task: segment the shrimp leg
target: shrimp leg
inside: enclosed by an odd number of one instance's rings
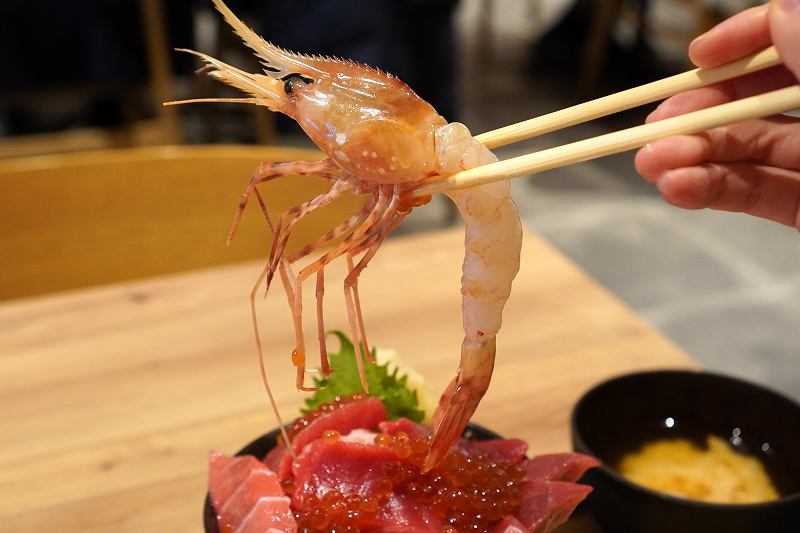
[[[324,308],[323,304],[324,292],[324,269],[321,267],[317,273],[317,278],[315,295],[316,299],[317,323],[317,329],[321,369],[324,376],[330,376],[330,366],[328,358],[326,339],[326,334],[324,324]]]
[[[306,246],[288,257],[286,260],[290,265],[308,255],[314,251],[338,239],[361,224],[373,209],[376,201],[375,197],[371,196],[362,209],[347,220],[321,237],[316,241]],[[317,272],[316,299],[317,317],[317,330],[320,349],[320,368],[325,376],[330,375],[330,367],[327,355],[326,335],[324,326],[323,309],[324,287],[324,268],[320,268]]]
[[[288,436],[286,435],[280,415],[276,405],[268,382],[260,334],[258,327],[257,312],[255,303],[258,290],[267,272],[268,264],[266,264],[260,273],[251,291],[250,296],[251,319],[256,343],[259,366],[262,382],[267,392],[274,413],[279,423],[285,442],[289,442]],[[295,300],[291,285],[289,266],[286,261],[282,261],[280,265],[280,273],[289,306],[295,316],[296,314],[294,304]],[[274,235],[275,231],[275,227],[269,214],[266,204],[258,190],[254,188],[253,193],[256,197],[270,232]]]
[[[355,270],[353,258],[354,254],[348,251],[346,255],[346,261],[348,269],[348,275],[345,280],[344,287],[345,303],[348,314],[348,318],[351,325],[351,334],[355,347],[360,347],[363,357],[366,357],[368,363],[374,363],[372,355],[369,349],[361,306],[360,298],[358,293],[357,276],[351,287],[348,287],[348,281],[351,277],[352,272]]]
[[[302,269],[299,273],[296,280],[295,294],[302,294],[302,283],[309,277],[337,258],[351,250],[356,249],[364,243],[374,237],[377,223],[381,218],[389,203],[386,192],[382,189],[378,193],[378,198],[372,210],[355,231],[336,247]],[[362,386],[366,392],[368,388],[364,372],[362,358],[358,352],[355,354]],[[351,330],[359,330],[356,321],[356,315],[348,310],[348,316],[350,320]]]
[[[396,221],[397,207],[401,198],[396,191],[380,220],[375,225],[378,230],[374,235],[353,250],[347,252],[347,263],[349,272],[344,282],[345,299],[351,326],[351,333],[353,337],[355,346],[361,345],[364,356],[370,364],[375,362],[369,349],[358,290],[358,279],[387,236],[403,217]],[[356,266],[353,266],[353,256],[365,246],[366,250]],[[360,344],[359,339],[357,334],[360,334]]]
[[[353,215],[346,221],[329,231],[314,242],[307,245],[301,249],[288,255],[287,259],[289,263],[293,263],[309,255],[314,251],[331,243],[342,237],[355,228],[362,224],[375,207],[377,200],[373,194],[365,204],[361,210]]]
[[[352,180],[347,177],[340,177],[328,191],[281,214],[273,241],[269,259],[270,265],[267,275],[267,287],[268,287],[276,270],[278,261],[282,258],[293,227],[303,218],[313,211],[329,204],[343,193],[352,188],[354,184]]]
[[[272,281],[272,276],[279,266],[284,264],[283,252],[292,227],[303,217],[312,211],[329,203],[345,191],[351,188],[351,182],[344,178],[340,178],[328,192],[294,208],[282,214],[276,230],[267,270],[265,283],[267,292]],[[307,276],[301,276],[289,281],[282,271],[281,276],[285,283],[292,283],[294,287],[294,297],[291,305],[296,341],[295,348],[292,353],[292,361],[297,370],[296,384],[299,390],[315,390],[304,385],[306,353],[305,348],[305,342],[302,325],[302,284]],[[365,223],[371,217],[366,216]],[[357,227],[355,234],[360,233]]]
[[[351,186],[349,181],[345,179],[339,179],[330,190],[281,214],[280,221],[276,229],[272,223],[262,198],[254,188],[253,190],[257,197],[274,236],[272,248],[266,265],[258,277],[253,291],[258,289],[265,282],[265,291],[269,290],[274,272],[279,271],[284,285],[292,312],[296,341],[294,350],[292,354],[292,361],[297,370],[296,384],[299,390],[315,390],[304,385],[305,369],[305,343],[302,328],[302,299],[297,294],[291,292],[294,280],[286,261],[282,256],[285,246],[285,242],[276,250],[276,242],[281,238],[287,241],[292,228],[298,221],[311,212],[333,201]],[[251,310],[255,314],[255,304],[251,301]],[[254,325],[258,337],[257,324]],[[256,341],[260,346],[260,338]],[[276,257],[276,252],[280,254]]]
[[[300,161],[290,162],[263,162],[258,166],[245,190],[236,210],[233,222],[226,242],[230,244],[234,238],[250,196],[253,192],[257,191],[257,186],[277,178],[292,175],[313,175],[320,178],[331,180],[336,179],[335,171],[338,167],[328,159],[315,162]]]
[[[286,259],[281,259],[281,277],[292,314],[295,326],[296,346],[302,346],[304,342],[302,327],[298,320],[302,313],[302,302],[298,305],[292,288],[293,284],[288,271],[291,264],[321,247],[345,234],[359,224],[368,214],[375,202],[372,196],[371,202],[367,202],[362,209],[347,220],[298,252]],[[317,303],[317,332],[320,348],[320,368],[325,376],[330,375],[330,365],[328,361],[328,353],[325,341],[325,327],[323,313],[322,299],[325,291],[324,280],[324,273],[321,268],[317,274],[317,285],[316,289]],[[273,238],[275,234],[275,226],[272,222],[267,206],[257,188],[253,187],[250,191],[246,192],[242,205],[246,202],[247,197],[251,192],[255,195]],[[300,387],[303,391],[310,389],[301,383]],[[268,262],[264,270],[264,275],[269,267]],[[295,351],[294,358],[299,357]],[[255,182],[255,178],[251,181],[251,185]],[[275,175],[265,177],[270,179]]]

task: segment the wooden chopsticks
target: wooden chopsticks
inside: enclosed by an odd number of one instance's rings
[[[418,188],[414,192],[414,196],[423,196],[531,174],[636,148],[665,136],[694,133],[747,119],[768,116],[800,108],[800,86],[792,86],[718,106],[560,146],[459,172],[445,180]],[[545,115],[479,135],[475,138],[490,148],[501,146],[665,98],[681,92],[761,70],[779,64],[780,60],[773,46],[747,58],[713,69],[697,69]]]
[[[712,69],[695,69],[650,83],[534,118],[478,135],[476,139],[490,149],[502,146],[567,127],[660,100],[681,92],[697,88],[761,70],[780,64],[780,58],[774,46],[743,59]]]

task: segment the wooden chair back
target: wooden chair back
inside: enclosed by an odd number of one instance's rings
[[[0,160],[0,300],[166,273],[267,256],[272,241],[256,199],[252,197],[232,246],[224,245],[237,204],[256,166],[262,161],[319,160],[322,153],[306,149],[248,146],[185,146],[124,149]],[[261,190],[273,216],[327,189],[329,184],[316,178],[291,176],[263,185]],[[289,245],[290,250],[306,244],[363,206],[363,198],[348,195],[326,208],[313,213],[297,226]]]

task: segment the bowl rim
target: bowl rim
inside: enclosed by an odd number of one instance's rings
[[[792,398],[769,387],[739,378],[713,371],[686,369],[665,368],[625,373],[599,382],[583,393],[573,408],[570,418],[570,429],[574,440],[573,449],[576,442],[590,455],[602,461],[596,469],[606,474],[616,482],[631,490],[639,491],[665,503],[688,506],[693,508],[720,511],[731,511],[752,512],[782,507],[791,504],[800,504],[800,490],[773,500],[757,503],[742,503],[730,504],[711,502],[679,497],[657,491],[631,481],[624,477],[615,469],[607,465],[585,440],[578,430],[578,417],[580,412],[591,399],[603,389],[624,381],[648,376],[665,375],[685,376],[690,378],[709,377],[757,389],[786,401],[800,412],[800,403]]]

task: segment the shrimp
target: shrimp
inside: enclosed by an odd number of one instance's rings
[[[445,193],[456,205],[465,222],[465,255],[462,270],[461,288],[464,337],[461,348],[461,357],[457,374],[441,396],[433,421],[433,441],[425,463],[426,469],[430,469],[443,459],[450,448],[458,439],[488,388],[493,370],[496,350],[496,338],[501,326],[503,308],[510,295],[512,282],[519,269],[522,238],[521,221],[516,207],[510,196],[510,182],[506,180],[462,190]],[[473,138],[464,124],[451,123],[436,130],[436,140],[439,163],[443,175],[448,176],[462,170],[498,161],[497,156]]]
[[[460,170],[497,160],[493,154],[473,138],[465,126],[448,122],[398,78],[377,69],[344,59],[296,54],[268,43],[241,22],[221,0],[213,0],[218,11],[263,63],[264,74],[247,73],[205,54],[184,49],[206,61],[208,74],[251,95],[246,98],[212,98],[185,100],[168,104],[196,102],[230,102],[260,105],[292,117],[328,158],[318,162],[262,163],[255,171],[237,209],[229,238],[233,237],[240,218],[251,196],[255,196],[274,236],[268,259],[250,295],[262,377],[273,407],[277,411],[266,378],[253,300],[262,284],[268,290],[276,272],[282,280],[292,314],[296,340],[291,359],[296,368],[296,386],[302,390],[312,389],[305,384],[306,349],[302,326],[302,288],[305,281],[316,275],[317,325],[321,372],[329,373],[322,311],[325,266],[343,257],[349,270],[344,282],[345,303],[362,385],[367,390],[363,364],[372,362],[358,292],[358,279],[389,234],[414,208],[426,204],[431,197],[414,197],[415,188],[437,181]],[[508,181],[448,193],[466,221],[465,252],[462,281],[464,338],[458,373],[442,395],[434,417],[434,435],[426,466],[436,465],[458,439],[488,387],[491,378],[502,311],[518,268],[521,244],[521,225],[516,208],[510,197]],[[363,209],[296,253],[286,253],[286,244],[293,228],[302,218],[344,194],[368,195]],[[288,174],[310,174],[331,182],[329,191],[282,213],[274,223],[258,190],[260,184]],[[338,242],[329,250],[294,273],[293,266],[316,251]]]

